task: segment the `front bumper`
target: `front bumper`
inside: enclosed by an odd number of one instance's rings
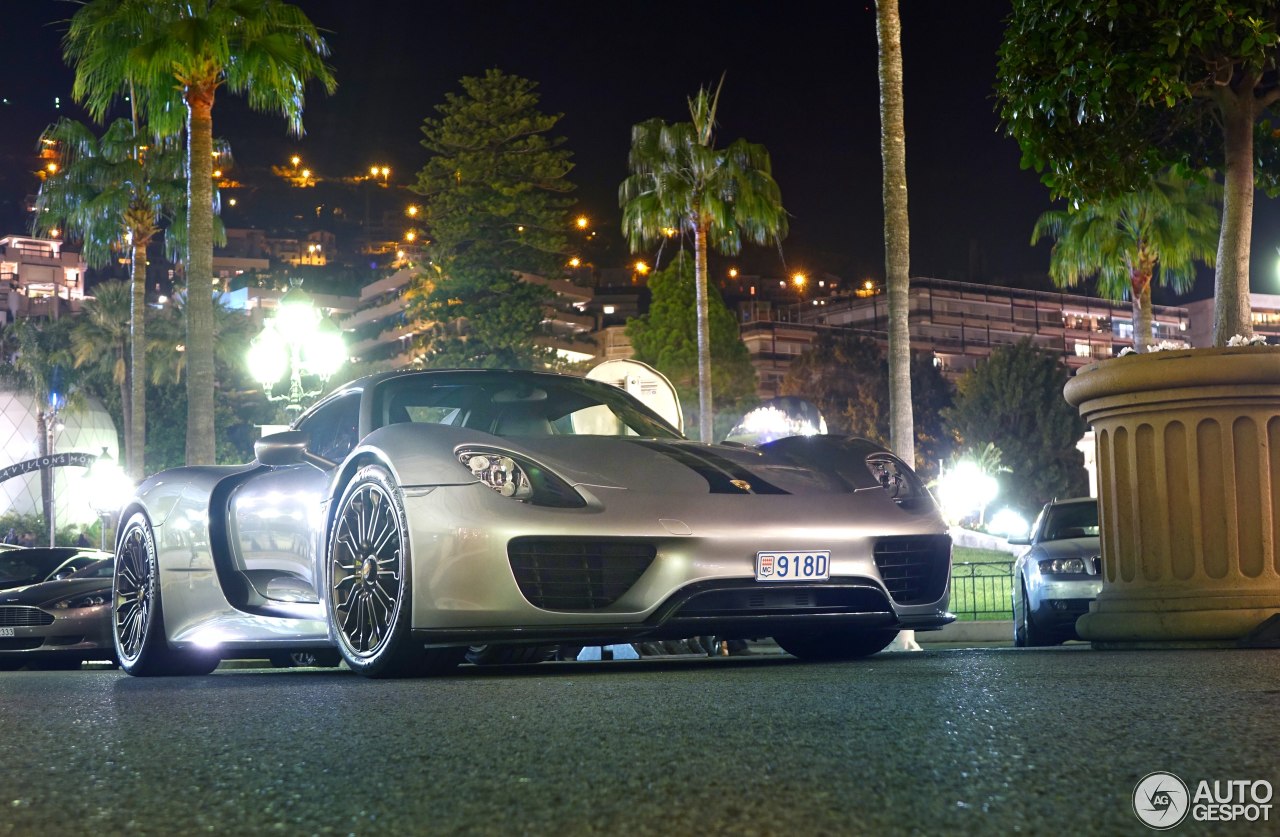
[[[950,541],[941,525],[902,513],[897,527],[883,518],[862,522],[849,510],[849,498],[728,498],[710,498],[674,517],[669,508],[653,508],[654,499],[614,496],[581,510],[545,509],[515,503],[480,485],[406,493],[413,559],[415,636],[434,644],[590,639],[658,639],[710,634],[750,637],[825,626],[932,630],[949,622]],[[653,558],[623,585],[619,595],[583,608],[535,606],[527,578],[517,576],[507,552],[510,542],[533,540],[646,545]],[[754,578],[757,551],[831,551],[831,579],[817,582],[757,582]],[[915,566],[897,547],[927,542],[934,556],[927,567]],[[911,575],[926,570],[933,575],[925,582]]]
[[[23,606],[0,606],[0,627],[11,629],[13,636],[0,636],[0,659],[25,658],[35,659],[44,657],[77,658],[84,660],[113,659],[115,654],[111,628],[111,605],[64,611]]]

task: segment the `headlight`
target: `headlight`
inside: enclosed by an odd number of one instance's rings
[[[462,449],[457,452],[458,460],[479,481],[487,485],[503,496],[534,505],[568,508],[584,507],[586,503],[568,483],[529,460],[503,452],[483,449]]]
[[[1049,559],[1038,561],[1039,569],[1042,574],[1084,574],[1087,566],[1082,558],[1068,558],[1066,559]]]
[[[70,609],[78,609],[101,606],[107,604],[110,599],[110,592],[102,591],[77,596],[57,602],[52,607],[59,610]]]
[[[895,456],[886,452],[874,452],[866,456],[865,463],[872,476],[898,505],[907,505],[928,495],[922,484],[911,469]]]

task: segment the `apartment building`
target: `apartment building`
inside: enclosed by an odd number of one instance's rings
[[[56,318],[62,315],[78,313],[84,296],[86,264],[79,253],[64,250],[62,240],[9,235],[0,239],[0,325],[7,324],[19,318],[39,317]]]
[[[1072,294],[981,285],[928,278],[912,279],[908,296],[910,341],[914,350],[932,352],[943,373],[954,379],[989,355],[994,348],[1028,339],[1038,346],[1060,355],[1070,367],[1077,368],[1098,359],[1114,356],[1133,344],[1133,319],[1130,304]],[[742,334],[758,373],[758,390],[762,397],[775,397],[792,360],[808,348],[822,329],[847,329],[882,343],[887,343],[888,315],[887,297],[879,288],[863,288],[856,291],[789,304],[750,302],[740,305]],[[1191,316],[1187,307],[1153,306],[1154,338],[1191,345]]]
[[[1250,293],[1251,323],[1255,335],[1264,335],[1270,343],[1280,343],[1280,295],[1270,294]],[[1213,297],[1186,304],[1191,323],[1188,328],[1191,343],[1195,348],[1214,346],[1213,333],[1215,318]]]

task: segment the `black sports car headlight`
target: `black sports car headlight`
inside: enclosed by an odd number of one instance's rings
[[[458,460],[477,479],[503,496],[534,505],[567,508],[585,507],[585,501],[567,482],[527,459],[499,451],[475,448],[467,448],[457,451]]]
[[[80,609],[105,605],[110,601],[110,591],[101,591],[84,594],[59,601],[51,607],[56,610],[75,609]]]
[[[873,452],[866,456],[865,463],[872,476],[887,493],[894,502],[902,506],[910,506],[917,502],[929,498],[927,492],[920,480],[909,467],[894,455],[886,452]]]

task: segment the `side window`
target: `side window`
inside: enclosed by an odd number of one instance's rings
[[[342,460],[352,451],[359,441],[358,425],[359,419],[360,392],[353,392],[332,401],[324,405],[299,425],[298,429],[309,434],[308,448],[314,454],[336,462]]]

